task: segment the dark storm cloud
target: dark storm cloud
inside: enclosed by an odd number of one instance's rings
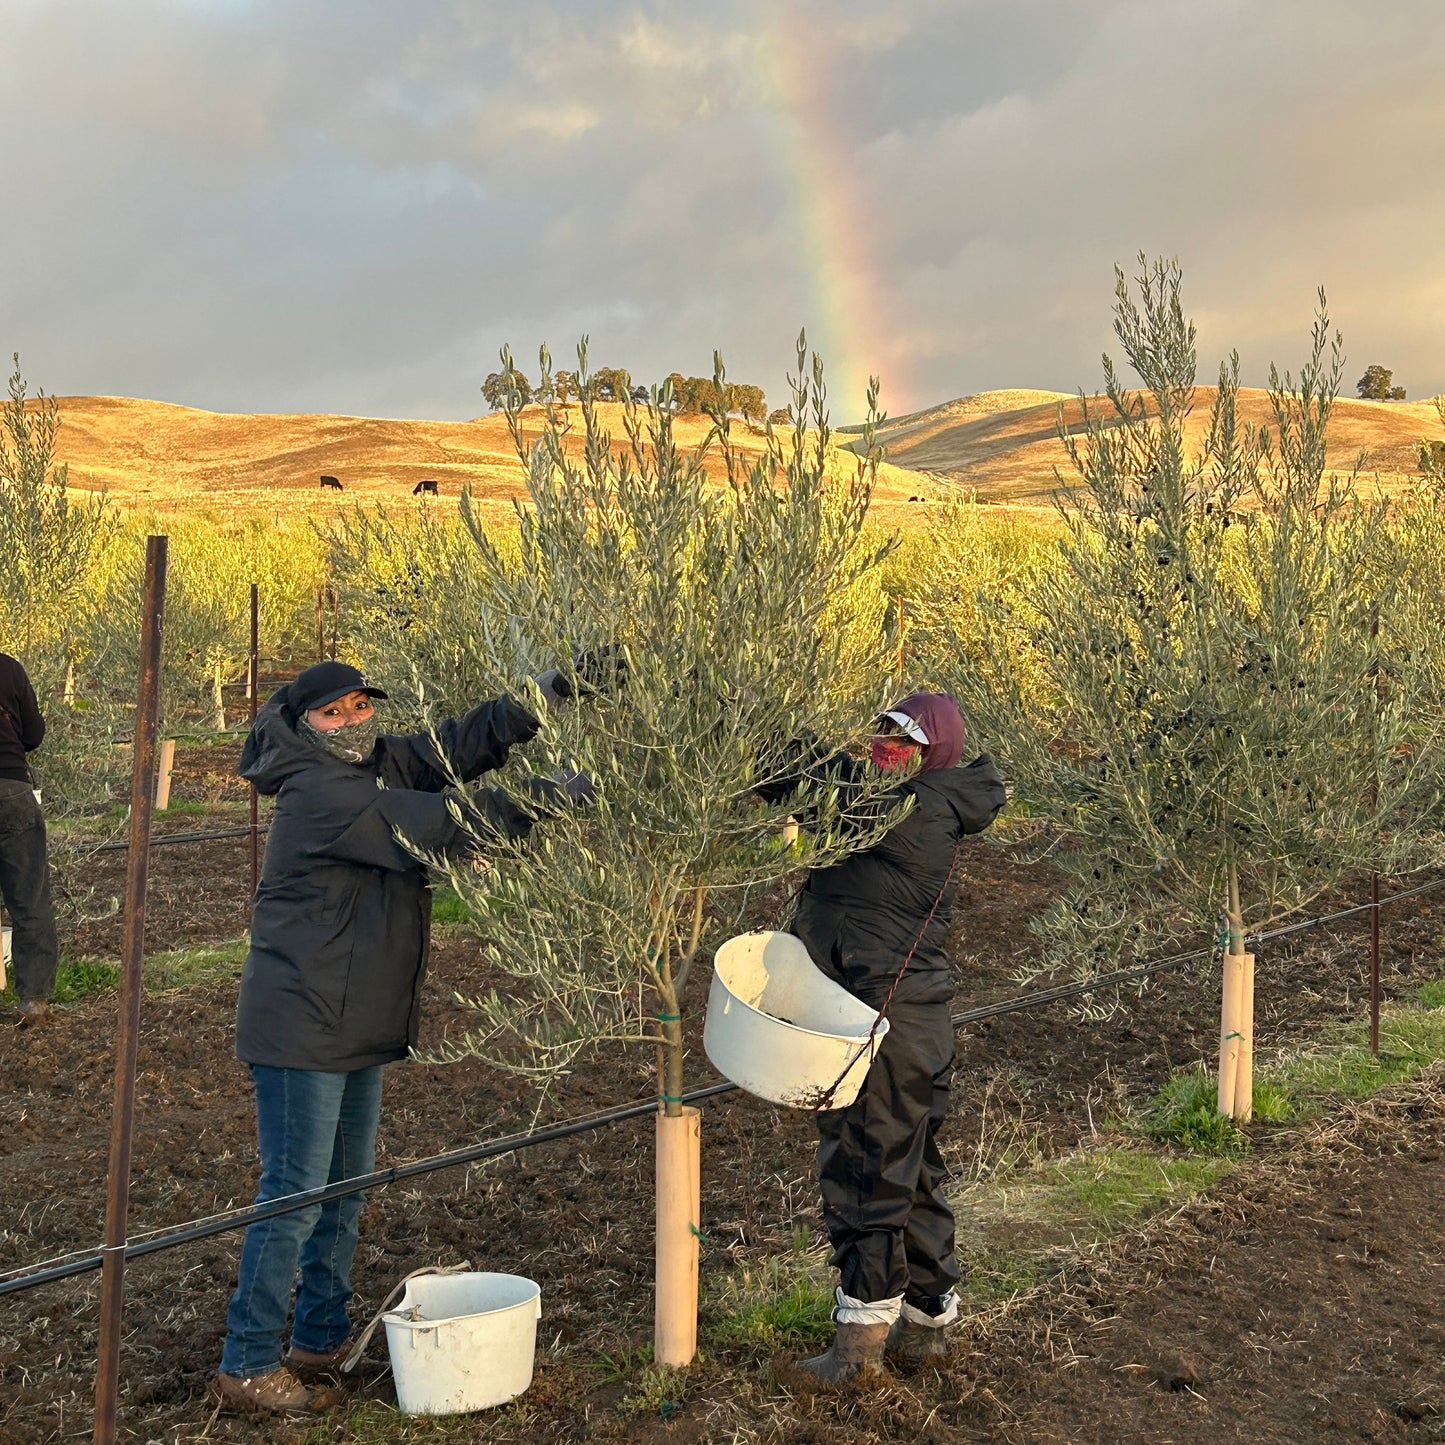
[[[804,216],[816,186],[847,185],[858,235],[829,241],[869,259],[852,336],[882,338],[853,363],[882,371],[892,410],[993,386],[1094,384],[1107,330],[1113,264],[1142,248],[1181,256],[1207,360],[1238,344],[1252,380],[1301,354],[1316,284],[1326,283],[1355,364],[1383,361],[1416,396],[1445,388],[1434,342],[1445,316],[1435,239],[1445,212],[1437,163],[1445,128],[1432,73],[1445,33],[1445,12],[1431,0],[1368,9],[1334,0],[1111,3],[741,0],[718,6],[540,0],[525,8],[473,3],[103,3],[93,0],[0,0],[0,195],[6,196],[0,340],[48,390],[143,395],[208,407],[463,416],[481,409],[476,387],[507,340],[529,366],[542,339],[561,357],[588,331],[596,362],[628,365],[640,378],[707,369],[714,345],[777,398],[792,336],[804,321],[820,334]],[[847,174],[799,178],[768,74],[784,29],[819,76],[818,121]]]

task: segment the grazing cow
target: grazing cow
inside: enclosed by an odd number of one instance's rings
[[[320,475],[320,487],[324,489],[344,490],[342,484],[335,476]]]
[[[438,495],[438,485],[435,480],[425,479],[419,481],[413,489],[412,495]]]

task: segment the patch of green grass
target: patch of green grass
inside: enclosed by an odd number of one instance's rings
[[[619,1413],[630,1419],[645,1415],[658,1415],[664,1420],[672,1418],[686,1402],[688,1382],[686,1370],[660,1366],[648,1366],[641,1373],[634,1387],[618,1405]]]
[[[432,909],[432,920],[434,924],[459,924],[468,922],[471,916],[461,897],[449,886],[442,885],[435,888],[433,892]]]
[[[1248,1139],[1232,1119],[1217,1110],[1217,1085],[1204,1070],[1193,1070],[1173,1076],[1144,1110],[1142,1130],[1146,1136],[1158,1142],[1191,1152],[1229,1158],[1243,1153],[1248,1147]]]
[[[641,1369],[650,1364],[653,1356],[653,1346],[649,1343],[633,1347],[624,1344],[615,1354],[602,1354],[591,1366],[601,1377],[605,1384],[619,1383],[629,1380]]]
[[[152,993],[186,987],[220,978],[236,978],[245,959],[249,940],[246,936],[220,944],[196,946],[153,954],[145,958],[143,976],[145,991]],[[62,958],[58,968],[54,1002],[63,1004],[116,991],[120,980],[120,968],[117,962],[98,957]],[[2,996],[8,1001],[14,999],[13,990],[7,989]]]
[[[334,1445],[343,1438],[350,1445],[395,1445],[395,1442],[429,1438],[444,1438],[457,1421],[451,1417],[404,1416],[395,1408],[377,1401],[363,1401],[345,1414],[344,1434],[339,1433],[335,1418],[312,1425],[300,1439],[297,1445]]]
[[[1054,1177],[1055,1208],[1069,1214],[1081,1214],[1108,1227],[1131,1223],[1179,1195],[1197,1192],[1214,1183],[1229,1165],[1221,1156],[1175,1156],[1123,1145],[1074,1155],[1047,1165],[1046,1172]]]
[[[118,985],[120,972],[118,965],[93,958],[63,959],[58,967],[54,1001],[63,1004],[87,997],[114,991]]]
[[[187,987],[221,978],[238,977],[249,947],[249,936],[244,936],[213,945],[201,945],[153,954],[145,960],[144,976],[147,990],[154,992]]]
[[[1281,1123],[1290,1122],[1299,1118],[1299,1107],[1295,1100],[1284,1086],[1268,1078],[1255,1078],[1253,1089],[1252,1107],[1254,1120],[1271,1123]]]
[[[1288,1096],[1299,1118],[1318,1114],[1331,1098],[1363,1099],[1388,1085],[1413,1079],[1429,1065],[1445,1056],[1445,1007],[1391,1007],[1384,1012],[1381,1023],[1379,1058],[1371,1055],[1364,1026],[1352,1025],[1336,1034],[1332,1040],[1316,1050],[1278,1061],[1265,1072],[1269,1082]]]
[[[1030,1290],[1042,1282],[1048,1273],[1044,1259],[1009,1250],[999,1250],[969,1255],[960,1261],[966,1266],[959,1288],[963,1298],[980,1305],[994,1304]]]
[[[1438,979],[1426,984],[1420,991],[1419,998],[1421,1007],[1428,1010],[1445,1009],[1445,979]]]
[[[789,1254],[772,1256],[737,1267],[721,1281],[709,1312],[713,1316],[704,1329],[704,1338],[719,1347],[748,1346],[767,1353],[822,1341],[831,1331],[831,1311],[834,1301],[831,1276],[826,1270],[820,1255],[795,1250]]]
[[[182,800],[171,800],[166,809],[153,815],[159,817],[178,815],[196,816],[208,814],[212,805],[201,802]]]

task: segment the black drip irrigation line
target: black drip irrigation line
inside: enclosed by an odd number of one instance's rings
[[[149,840],[149,847],[182,844],[198,844],[216,840],[248,837],[252,829],[247,825],[223,830],[163,835],[153,835]],[[95,845],[65,842],[54,845],[56,851],[63,849],[70,851],[98,853],[128,851],[130,845],[127,840]],[[269,825],[261,825],[258,829],[258,835],[268,832]]]
[[[559,1140],[657,1111],[656,1097],[594,1115],[472,1146],[269,1201],[246,1210],[166,1232],[124,1247],[126,1261],[250,1225],[256,1222],[446,1168],[481,1162],[525,1148]],[[104,1249],[15,1279],[0,1281],[0,1297],[102,1268]],[[690,1091],[682,1096],[683,1103],[694,1103],[738,1089],[736,1084],[726,1082]]]
[[[126,1261],[245,1227],[250,1224],[382,1186],[554,1142],[656,1112],[656,1097],[595,1114],[399,1165],[162,1232],[123,1247]],[[950,1016],[955,1028],[1135,981],[1213,955],[1213,946],[1052,988],[1032,991]],[[1367,904],[1354,905],[1325,915],[1248,935],[1246,941],[1255,945],[1445,888],[1445,879],[1438,879]],[[103,1249],[0,1282],[0,1298],[101,1269],[106,1254]],[[737,1084],[724,1082],[686,1092],[680,1101],[690,1105],[739,1090]]]

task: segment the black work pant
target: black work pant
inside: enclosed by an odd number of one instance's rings
[[[894,1004],[889,1007],[890,1026],[858,1098],[849,1108],[819,1113],[819,1170],[825,1219],[844,1293],[864,1303],[902,1297],[928,1314],[942,1313],[942,1299],[961,1278],[954,1254],[954,1218],[944,1192],[945,1169],[936,1140],[946,1114],[954,1053],[954,1037],[948,1001]]]
[[[0,894],[12,925],[12,986],[21,999],[48,999],[54,991],[58,961],[57,939],[50,890],[45,824],[41,810],[29,783],[0,777]]]

